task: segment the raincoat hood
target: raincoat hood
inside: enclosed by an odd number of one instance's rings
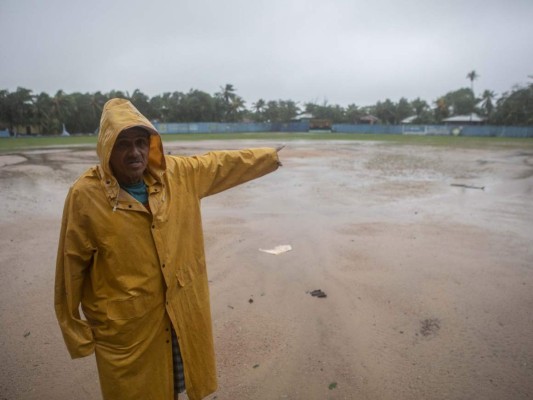
[[[116,98],[108,101],[104,106],[102,113],[100,124],[97,147],[97,153],[100,162],[99,167],[100,177],[104,182],[109,191],[113,192],[114,197],[118,194],[119,186],[117,181],[113,174],[110,164],[111,153],[118,136],[123,130],[135,127],[139,127],[144,129],[150,133],[150,145],[147,169],[154,179],[160,181],[163,173],[166,167],[161,138],[158,132],[148,119],[141,114],[129,100]]]

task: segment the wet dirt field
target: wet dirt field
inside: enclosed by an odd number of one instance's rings
[[[294,141],[280,153],[284,166],[271,175],[203,200],[203,214],[220,390],[208,398],[221,400],[232,399],[533,399],[533,145],[492,144],[482,149],[396,145],[374,142],[334,142]],[[0,288],[0,399],[100,399],[95,357],[70,361],[53,312],[53,280],[62,206],[68,187],[84,169],[97,162],[94,149],[66,148],[0,154]],[[280,143],[244,141],[219,142],[165,143],[165,151],[183,155],[203,153],[212,149],[275,146]],[[293,250],[276,256],[260,251],[289,243]],[[310,292],[320,288],[327,297],[312,296]]]

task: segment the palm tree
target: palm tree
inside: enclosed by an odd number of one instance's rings
[[[429,109],[429,106],[425,100],[421,100],[419,97],[412,101],[411,100],[411,105],[416,115],[418,121],[424,113]]]
[[[376,117],[377,117],[388,124],[395,124],[396,106],[391,100],[387,98],[384,102],[378,101],[376,104]]]
[[[51,116],[53,109],[53,104],[52,99],[47,93],[43,92],[37,95],[34,95],[32,100],[34,108],[34,116],[35,120],[34,122],[40,126],[40,132],[45,134],[53,132],[55,128]]]
[[[17,126],[21,127],[26,126],[31,123],[33,104],[32,100],[33,98],[32,90],[19,87],[18,86],[15,92],[8,93],[4,93],[1,95],[5,98],[6,112],[6,121],[9,125],[9,127],[12,131],[16,129]]]
[[[259,99],[258,101],[252,104],[252,108],[253,107],[255,111],[254,118],[257,122],[262,122],[263,118],[262,118],[266,103],[263,99]]]
[[[157,119],[157,122],[169,122],[168,117],[172,107],[171,104],[171,92],[163,92],[165,93],[152,97],[149,102],[151,106],[154,111],[155,119]]]
[[[485,115],[490,118],[491,115],[494,109],[493,99],[495,98],[495,94],[494,91],[489,90],[485,90],[482,95],[482,101],[481,106],[484,111]]]
[[[215,97],[219,99],[221,103],[222,108],[223,120],[227,122],[233,122],[237,120],[238,115],[245,107],[245,101],[239,96],[235,92],[236,90],[232,84],[227,84],[220,88],[221,92],[215,94]]]
[[[245,109],[245,102],[242,97],[235,95],[234,96],[229,105],[229,109],[227,110],[226,119],[229,122],[235,122],[239,119],[239,115],[241,111]]]
[[[61,127],[75,110],[75,105],[72,96],[67,95],[63,90],[58,90],[54,97],[52,99],[52,114],[56,118],[57,130]]]
[[[107,101],[109,99],[99,91],[96,92],[92,94],[91,93],[90,103],[91,107],[92,115],[94,119],[99,119],[100,116],[104,105]]]
[[[227,84],[223,87],[221,87],[221,91],[220,94],[221,96],[224,100],[226,104],[229,104],[230,100],[233,100],[236,95],[235,94],[235,89],[233,85],[231,84]]]
[[[279,101],[274,101],[272,100],[267,102],[264,113],[264,119],[268,122],[284,122],[283,119],[283,111]]]
[[[255,110],[255,112],[259,114],[260,113],[263,111],[266,105],[265,101],[262,99],[260,99],[252,105]]]
[[[349,105],[348,105],[345,111],[345,118],[346,122],[354,124],[358,122],[359,118],[363,115],[360,108],[355,104],[351,104]]]
[[[395,121],[393,122],[397,124],[404,119],[411,116],[413,112],[413,108],[410,103],[407,99],[402,97],[400,99],[396,105]]]
[[[479,76],[475,70],[471,70],[466,76],[471,82],[471,87],[472,95],[474,99],[474,103],[475,101],[474,85],[473,83]],[[470,113],[470,120],[472,120],[472,113]]]
[[[280,115],[281,122],[287,122],[291,120],[298,115],[299,111],[299,107],[298,107],[297,103],[292,100],[278,100],[278,104]]]
[[[446,96],[440,96],[435,102],[436,107],[434,110],[435,116],[435,120],[440,123],[443,119],[448,117],[449,115],[449,108]]]
[[[473,81],[480,77],[479,76],[475,70],[471,70],[466,76],[471,82],[471,88],[473,95],[474,93],[474,88]],[[474,96],[475,98],[475,95]]]

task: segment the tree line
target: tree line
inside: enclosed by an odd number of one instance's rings
[[[476,113],[484,117],[487,124],[519,126],[533,125],[533,82],[523,86],[517,86],[497,98],[493,91],[486,90],[476,97],[474,90],[474,81],[479,76],[473,71],[466,76],[471,82],[471,86],[449,92],[430,103],[418,98],[411,100],[403,98],[396,102],[387,99],[370,106],[349,105],[345,107],[334,104],[311,102],[301,104],[291,100],[269,100],[259,99],[248,108],[243,98],[236,93],[235,87],[231,84],[224,85],[213,95],[200,90],[192,89],[188,92],[168,92],[150,97],[137,89],[132,93],[118,91],[87,93],[65,93],[62,89],[52,96],[43,92],[36,95],[29,89],[19,87],[14,91],[0,90],[0,130],[8,128],[11,132],[26,133],[58,134],[64,129],[71,133],[92,133],[97,129],[102,109],[106,101],[114,97],[127,98],[150,120],[156,122],[287,122],[294,119],[301,113],[311,114],[314,118],[329,120],[333,123],[357,124],[369,116],[375,117],[383,124],[398,124],[407,117],[412,117],[410,122],[420,124],[440,124],[446,117]]]

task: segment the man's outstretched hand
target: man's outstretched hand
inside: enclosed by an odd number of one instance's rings
[[[281,145],[275,148],[275,149],[278,154],[280,150],[281,151],[285,146],[286,145]],[[279,159],[278,160],[278,166],[282,166],[283,165]]]

